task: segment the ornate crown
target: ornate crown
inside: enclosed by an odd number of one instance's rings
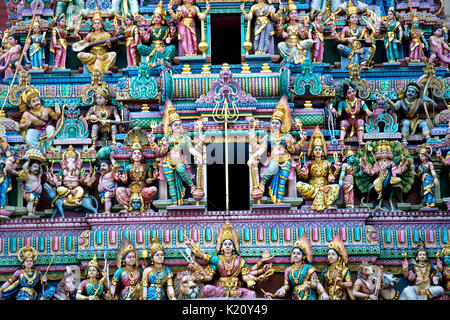
[[[95,255],[94,255],[92,260],[90,262],[89,260],[88,266],[88,270],[90,267],[94,267],[98,270],[100,270],[97,260],[97,256]]]
[[[349,17],[353,14],[358,14],[359,12],[359,7],[354,4],[353,3],[352,1],[348,1],[346,11],[346,16]]]
[[[343,242],[341,238],[340,237],[339,233],[336,233],[332,240],[329,244],[327,248],[327,251],[331,249],[335,250],[343,259],[343,262],[346,263],[348,262],[348,256],[347,251]]]
[[[286,96],[283,96],[279,101],[272,115],[272,119],[278,119],[282,124],[282,126],[281,131],[286,133],[290,131],[291,127],[290,111],[288,103]]]
[[[164,248],[162,244],[160,243],[160,239],[156,235],[152,238],[151,243],[151,245],[149,251],[150,256],[153,256],[156,252],[161,251],[165,252],[164,251]]]
[[[180,118],[177,112],[176,113],[176,109],[173,105],[172,102],[168,99],[167,98],[165,105],[164,114],[165,112],[165,120],[167,125],[171,125],[172,123],[176,121],[180,121]]]
[[[133,141],[131,146],[131,150],[133,151],[138,150],[142,150],[142,145],[141,145],[139,137],[135,136],[133,139]]]
[[[92,17],[92,22],[96,20],[100,20],[103,24],[103,21],[100,9],[98,7],[94,10],[93,19]]]
[[[127,256],[128,253],[133,252],[135,253],[136,257],[135,266],[138,267],[139,259],[138,253],[137,252],[130,240],[126,238],[124,238],[118,250],[118,252],[116,258],[116,263],[118,268],[122,268],[122,258]]]
[[[286,9],[286,13],[288,13],[292,11],[296,11],[297,9],[297,7],[293,0],[289,0],[287,3]]]
[[[79,152],[75,150],[75,148],[71,145],[66,149],[67,150],[63,152],[62,157],[63,159],[70,158],[79,158],[80,156]]]
[[[100,86],[95,89],[95,94],[99,94],[106,98],[109,98],[110,94],[110,92],[105,82],[103,82]]]
[[[32,29],[33,28],[36,26],[41,27],[40,22],[40,20],[38,19],[34,21],[32,25]]]
[[[303,233],[301,237],[295,242],[292,248],[292,251],[294,248],[298,248],[302,250],[304,256],[307,260],[308,263],[312,263],[312,259],[313,259],[311,244],[308,237],[306,233]]]
[[[167,13],[166,12],[164,8],[163,1],[160,1],[157,6],[154,12],[153,13],[153,17],[155,14],[159,14],[161,16],[162,20],[163,21],[164,21]]]
[[[443,249],[442,250],[442,256],[444,257],[446,255],[450,255],[450,243],[447,243]]]
[[[377,151],[391,151],[392,149],[390,142],[385,140],[381,140],[383,141],[379,141],[375,149]]]
[[[351,150],[351,148],[347,146],[343,149],[342,150],[343,159],[346,159],[351,156],[354,156],[355,154],[353,150]]]
[[[427,156],[431,156],[433,152],[433,148],[430,146],[424,146],[422,147],[421,147],[419,151],[419,155],[422,154],[426,155]]]
[[[20,262],[22,262],[28,258],[32,258],[35,261],[37,257],[37,253],[35,249],[32,247],[28,245],[24,247],[18,252],[18,258]]]
[[[216,250],[218,253],[222,244],[225,240],[230,240],[233,242],[235,250],[239,252],[239,243],[240,239],[239,234],[237,230],[233,228],[229,221],[227,221],[221,228],[219,231],[217,237]]]
[[[45,158],[41,152],[37,149],[29,149],[26,153],[26,154],[30,160],[35,160],[41,163],[45,161]]]
[[[40,92],[33,86],[29,86],[26,90],[22,92],[21,97],[22,101],[26,104],[30,102],[33,98],[38,97],[40,97]]]
[[[327,154],[327,148],[325,140],[323,135],[320,129],[319,128],[317,125],[311,137],[310,142],[308,148],[307,155],[310,156],[312,151],[314,148],[314,147],[318,146],[322,147],[324,154],[325,157]]]

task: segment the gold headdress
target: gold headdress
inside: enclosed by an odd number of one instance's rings
[[[450,255],[450,243],[447,243],[443,249],[442,250],[442,256],[444,257],[446,255]]]
[[[416,14],[414,14],[412,18],[412,22],[419,22],[419,16]]]
[[[65,19],[65,13],[62,13],[60,14],[56,17],[57,22],[58,21],[62,20],[60,19]]]
[[[122,268],[122,259],[127,256],[128,253],[133,252],[135,253],[136,260],[135,262],[135,266],[138,267],[139,263],[139,256],[137,251],[132,244],[129,239],[125,238],[122,241],[117,253],[116,263],[118,268]]]
[[[295,242],[292,248],[292,251],[294,248],[298,248],[302,250],[304,256],[307,260],[308,263],[312,263],[312,261],[313,257],[311,244],[308,237],[306,233],[303,233],[301,237]]]
[[[88,263],[88,270],[90,267],[94,267],[98,270],[100,270],[100,268],[97,261],[97,257],[98,256],[94,255],[92,260]]]
[[[144,200],[142,194],[142,186],[140,183],[136,182],[132,182],[130,186],[131,192],[128,211],[132,212],[134,210],[131,206],[132,201],[136,199],[138,199],[139,200],[141,204],[140,211],[141,212],[145,211],[145,205]],[[131,149],[134,150],[141,150],[139,149]]]
[[[286,9],[286,13],[288,13],[292,11],[296,11],[297,10],[297,6],[295,4],[293,0],[288,0],[287,5],[285,11]]]
[[[157,6],[154,12],[153,13],[152,18],[155,14],[159,14],[161,17],[163,23],[165,20],[166,14],[167,14],[164,8],[163,1],[160,1]]]
[[[40,20],[38,19],[34,21],[32,25],[33,30],[35,26],[41,27],[40,22]]]
[[[164,129],[166,135],[169,133],[171,124],[176,121],[180,121],[180,118],[176,110],[171,101],[172,100],[167,99],[165,104],[163,117]]]
[[[291,128],[291,122],[290,111],[288,103],[286,96],[283,96],[278,103],[272,115],[272,119],[278,119],[282,124],[282,126],[281,131],[285,133],[289,132]]]
[[[419,155],[422,154],[426,155],[427,156],[431,156],[433,152],[433,148],[430,146],[424,146],[422,147],[421,147],[419,151]]]
[[[26,90],[22,92],[21,97],[22,101],[26,104],[30,102],[33,98],[38,97],[40,97],[40,92],[33,86],[29,86]]]
[[[354,151],[348,146],[347,146],[342,149],[342,152],[343,160],[349,158],[347,157],[353,156],[355,155]]]
[[[124,140],[125,143],[130,146],[132,151],[137,150],[142,150],[143,146],[148,145],[149,143],[147,135],[145,131],[138,127],[136,127],[132,129],[134,130],[129,131]]]
[[[391,151],[392,149],[390,142],[385,140],[381,140],[383,141],[379,141],[375,149],[376,152],[381,151]]]
[[[359,12],[359,7],[354,4],[353,3],[352,1],[348,1],[346,10],[346,14],[347,18],[351,16],[353,14],[358,14]]]
[[[106,83],[103,82],[101,85],[96,88],[94,93],[96,94],[100,94],[101,95],[107,99],[110,97],[110,93],[108,88],[106,84]]]
[[[100,20],[103,24],[102,14],[101,16],[101,10],[100,12],[99,8],[97,8],[94,10],[93,19],[92,17],[92,22],[96,20]]]
[[[238,231],[232,227],[229,221],[227,221],[221,228],[218,233],[217,236],[216,251],[219,252],[222,244],[225,240],[230,240],[233,242],[235,250],[239,252],[239,243],[240,239]]]
[[[151,243],[151,245],[149,251],[150,256],[153,256],[156,252],[161,251],[165,252],[164,251],[164,248],[160,242],[160,240],[156,235],[152,238]]]
[[[141,145],[139,137],[134,137],[133,140],[133,142],[131,146],[131,150],[133,151],[138,150],[142,150],[142,145]]]
[[[26,154],[30,160],[35,160],[41,163],[45,161],[45,157],[43,155],[39,150],[35,149],[29,149],[26,153]]]
[[[71,145],[66,149],[67,150],[63,152],[62,157],[63,159],[70,158],[80,158],[80,153],[74,149],[75,148]]]
[[[348,256],[347,251],[343,242],[341,238],[340,237],[339,233],[336,233],[332,241],[328,244],[327,251],[331,249],[335,250],[343,259],[343,262],[346,263],[348,262]]]
[[[311,137],[307,152],[307,155],[310,156],[312,151],[314,147],[318,146],[322,147],[325,158],[327,155],[327,148],[325,140],[323,135],[321,131],[317,125]]]
[[[26,260],[28,258],[32,258],[34,262],[35,261],[37,257],[37,253],[35,249],[32,247],[28,245],[24,247],[18,252],[18,258],[20,262],[22,262]]]

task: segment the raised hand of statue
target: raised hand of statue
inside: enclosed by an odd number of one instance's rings
[[[402,261],[402,268],[404,269],[408,269],[409,265],[409,263],[406,259]]]

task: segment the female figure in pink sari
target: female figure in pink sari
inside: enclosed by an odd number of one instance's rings
[[[194,0],[184,0],[184,4],[178,6],[175,13],[172,8],[173,8],[172,2],[169,2],[168,7],[169,14],[176,20],[178,21],[178,38],[181,42],[181,47],[185,56],[196,56],[198,48],[196,32],[195,25],[195,17],[197,16],[200,20],[204,20],[209,12],[210,6],[207,1],[205,12],[201,13],[199,7],[195,6]]]
[[[433,35],[430,38],[430,49],[431,53],[430,58],[430,63],[436,60],[441,63],[447,67],[450,65],[450,47],[445,39],[443,35],[442,27],[439,26],[434,29]]]
[[[323,62],[324,44],[324,36],[325,26],[322,20],[323,16],[322,12],[319,10],[313,13],[311,17],[312,22],[309,27],[308,34],[308,38],[314,40],[314,42],[312,54],[313,58],[313,62],[317,62],[319,63]]]
[[[251,268],[239,254],[239,233],[234,229],[228,221],[218,232],[216,248],[217,255],[212,255],[205,253],[190,239],[186,240],[186,244],[191,247],[194,254],[209,263],[209,267],[203,268],[193,259],[188,267],[194,270],[194,276],[203,282],[210,282],[216,273],[220,274],[220,278],[216,285],[205,285],[203,289],[204,295],[209,298],[226,297],[235,298],[239,297],[248,299],[256,297],[256,292],[252,290],[255,285],[259,275],[264,274],[268,269],[269,265],[265,265],[261,268],[262,265],[273,257],[263,258]],[[248,288],[242,287],[245,282]]]

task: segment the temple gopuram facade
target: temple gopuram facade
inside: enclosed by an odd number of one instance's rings
[[[449,4],[442,0],[258,0],[254,2],[226,0],[64,0],[5,0],[7,16],[0,49],[0,300],[145,300],[213,298],[321,300],[449,300],[450,294],[450,87]]]

